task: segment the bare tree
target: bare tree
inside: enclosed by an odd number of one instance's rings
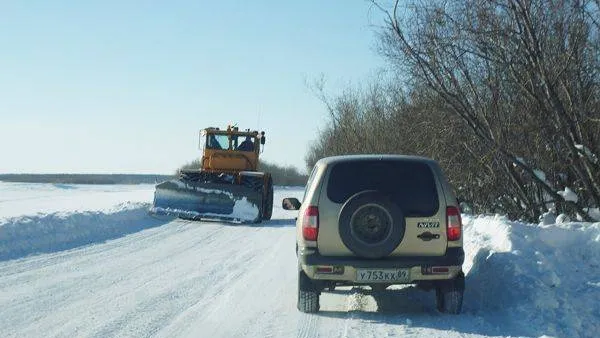
[[[402,1],[397,0],[391,8],[385,8],[375,0],[372,4],[387,14],[385,27],[381,32],[381,52],[412,86],[423,86],[439,96],[446,110],[460,118],[479,142],[477,150],[465,143],[466,151],[474,158],[487,154],[481,167],[491,166],[491,174],[501,176],[510,194],[495,196],[496,201],[504,199],[501,206],[522,210],[521,215],[530,219],[541,212],[546,202],[555,201],[589,219],[583,206],[600,205],[600,128],[598,124],[600,117],[600,59],[598,13],[599,1],[526,0]],[[578,201],[565,200],[556,191],[566,186],[575,188],[580,197]]]

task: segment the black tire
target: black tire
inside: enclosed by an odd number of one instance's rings
[[[248,176],[242,176],[240,180],[241,181],[241,185],[243,185],[255,191],[260,192],[262,191],[264,185],[264,181],[262,177]]]
[[[346,247],[358,256],[368,258],[381,258],[389,255],[402,241],[405,231],[405,222],[404,215],[400,208],[380,192],[371,190],[358,193],[350,197],[342,207],[339,218],[339,235]]]
[[[257,218],[251,223],[255,224],[259,224],[262,222],[263,218],[264,200],[260,200],[259,202],[260,204],[258,207],[258,213]],[[261,193],[262,195],[262,192]]]
[[[319,300],[320,292],[315,287],[312,282],[305,273],[301,270],[299,270],[298,275],[298,294],[297,307],[299,311],[306,313],[315,313],[319,311],[320,307]]]
[[[451,314],[459,314],[462,309],[463,297],[465,286],[464,274],[461,272],[455,279],[447,281],[441,282],[436,286],[436,304],[439,312]]]
[[[268,180],[267,178],[266,192],[265,203],[264,201],[263,206],[262,219],[265,220],[270,220],[272,216],[273,206],[273,194],[274,196],[273,187],[273,183],[272,178],[269,174]]]

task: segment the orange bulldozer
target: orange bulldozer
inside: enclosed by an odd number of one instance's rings
[[[184,169],[179,171],[179,177],[156,185],[153,208],[149,211],[154,214],[171,215],[186,219],[201,220],[219,220],[237,223],[257,223],[271,218],[273,206],[273,182],[270,174],[258,170],[260,151],[266,140],[264,132],[246,130],[241,132],[237,127],[228,126],[228,129],[208,128],[201,130],[200,139],[200,147],[202,151],[201,165],[200,169]]]

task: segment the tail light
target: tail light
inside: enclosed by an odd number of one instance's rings
[[[446,211],[447,221],[447,239],[450,241],[458,241],[461,237],[462,225],[461,220],[460,211],[457,207],[449,206]]]
[[[318,207],[314,206],[308,206],[304,213],[302,228],[303,238],[308,241],[317,241],[318,232],[319,216]]]

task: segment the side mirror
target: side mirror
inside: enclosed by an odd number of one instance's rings
[[[284,198],[282,202],[282,208],[286,210],[299,210],[301,205],[301,202],[296,198]]]

